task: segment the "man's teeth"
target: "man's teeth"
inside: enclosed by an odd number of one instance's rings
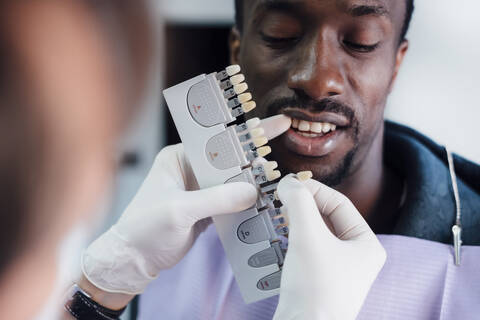
[[[292,127],[298,130],[298,133],[304,136],[309,137],[314,137],[321,136],[331,131],[336,131],[336,125],[330,123],[316,122],[311,122],[303,120],[292,119]]]

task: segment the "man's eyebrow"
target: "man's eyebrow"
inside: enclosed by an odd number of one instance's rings
[[[389,12],[387,8],[381,5],[353,5],[347,9],[347,13],[354,17],[367,16],[365,15],[384,16],[389,17]]]
[[[295,4],[291,2],[283,0],[260,0],[257,8],[267,10],[289,11],[298,11],[298,10],[301,5],[299,4]]]

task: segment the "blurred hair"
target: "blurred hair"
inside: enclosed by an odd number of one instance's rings
[[[406,0],[406,11],[402,28],[400,35],[400,43],[405,39],[410,23],[414,9],[414,0]],[[243,9],[244,0],[235,0],[235,25],[241,34],[243,28],[243,13],[244,7]]]
[[[0,209],[0,278],[11,261],[27,249],[34,236],[28,235],[30,221],[35,217],[38,222],[38,214],[45,214],[32,206],[35,190],[42,187],[43,172],[48,135],[45,122],[41,114],[37,114],[41,108],[34,108],[34,99],[29,96],[29,81],[27,72],[22,68],[23,64],[12,40],[12,31],[4,22],[15,0],[0,1]],[[124,106],[118,106],[127,120],[134,110],[135,102],[142,94],[151,61],[153,44],[151,22],[146,2],[126,0],[89,0],[84,2],[99,20],[105,39],[109,42],[112,59],[115,59],[115,71],[121,76]],[[52,215],[39,218],[45,220],[45,232],[48,232],[49,220],[56,218]]]

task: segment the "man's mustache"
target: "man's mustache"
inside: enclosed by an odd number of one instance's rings
[[[282,110],[286,108],[298,108],[307,110],[311,112],[319,113],[320,112],[330,112],[342,115],[346,117],[349,120],[350,124],[354,124],[356,121],[355,113],[352,108],[345,104],[334,100],[329,98],[326,98],[319,101],[307,100],[301,99],[297,97],[286,97],[284,98],[280,98],[276,100],[269,104],[267,108],[267,112],[268,116],[271,116],[282,113]]]

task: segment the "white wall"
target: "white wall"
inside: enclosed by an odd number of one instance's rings
[[[453,150],[480,164],[480,131],[479,127],[480,109],[480,81],[480,20],[478,16],[480,2],[469,0],[437,0],[433,1],[417,0],[411,27],[407,36],[410,41],[410,47],[396,85],[388,104],[387,117],[396,121],[405,123],[419,130],[439,143],[447,145]]]

